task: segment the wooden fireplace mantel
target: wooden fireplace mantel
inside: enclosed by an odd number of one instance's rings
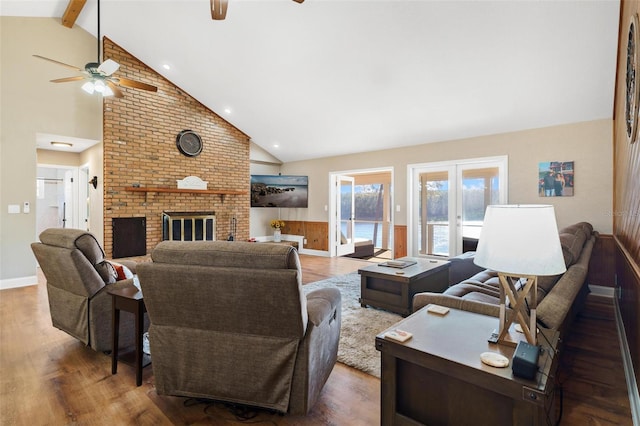
[[[135,187],[125,187],[125,190],[131,192],[140,192],[145,193],[145,198],[148,193],[181,193],[202,194],[206,194],[219,195],[223,203],[224,201],[224,197],[228,195],[245,195],[249,192],[245,191],[229,190],[192,189],[176,188],[152,187]]]

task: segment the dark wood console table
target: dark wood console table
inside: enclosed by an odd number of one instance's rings
[[[540,355],[537,377],[532,381],[513,376],[511,367],[497,368],[482,364],[480,354],[487,351],[501,353],[511,361],[515,348],[507,346],[488,343],[487,339],[492,331],[498,328],[498,318],[452,309],[444,316],[428,312],[425,307],[400,322],[393,327],[413,333],[413,337],[402,344],[385,338],[382,332],[376,338],[376,347],[382,354],[381,383],[381,425],[445,425],[468,424],[507,425],[546,425],[555,421],[554,391],[558,357],[555,353],[559,335],[556,331],[542,330],[537,342],[544,348]],[[511,337],[517,340],[519,334],[512,330]]]
[[[142,343],[144,330],[144,315],[146,309],[141,291],[133,285],[108,291],[112,298],[112,374],[117,374],[117,365],[119,358],[126,362],[131,361],[130,356],[133,355],[134,363],[136,374],[136,386],[142,385],[142,369],[151,363],[151,359],[149,355],[143,353]],[[119,356],[119,335],[120,313],[121,310],[133,313],[135,318],[135,330],[136,342],[134,352]]]

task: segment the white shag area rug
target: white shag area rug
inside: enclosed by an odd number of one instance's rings
[[[337,361],[380,378],[381,367],[380,354],[375,347],[375,336],[403,319],[400,315],[370,307],[362,308],[359,303],[361,279],[359,274],[351,273],[312,283],[303,286],[303,290],[306,294],[316,289],[330,287],[334,287],[340,290],[342,298],[342,320]]]

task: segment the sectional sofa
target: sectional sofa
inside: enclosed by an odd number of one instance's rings
[[[594,231],[592,225],[586,222],[580,222],[559,230],[559,235],[567,271],[561,275],[538,277],[538,288],[537,319],[539,325],[546,328],[559,330],[562,337],[576,313],[580,310],[589,291],[586,281],[590,259],[598,233]],[[450,278],[450,286],[444,293],[420,293],[415,295],[413,301],[413,310],[415,311],[429,304],[436,304],[453,308],[499,317],[500,301],[499,279],[496,271],[481,268],[473,264],[473,251],[451,259]]]

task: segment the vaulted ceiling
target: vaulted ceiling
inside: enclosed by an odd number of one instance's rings
[[[300,4],[290,0],[229,0],[226,21],[212,21],[209,0],[101,0],[101,35],[105,35],[250,136],[255,143],[285,162],[522,130],[612,117],[619,15],[618,0],[483,1],[385,0],[307,0]],[[70,0],[0,0],[0,15],[62,17]],[[88,0],[74,24],[97,35],[97,0]]]

